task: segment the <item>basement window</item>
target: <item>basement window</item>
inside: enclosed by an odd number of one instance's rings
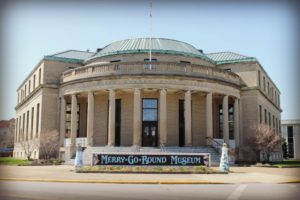
[[[155,58],[151,59],[151,62],[157,62],[157,60],[158,59]],[[145,61],[143,62],[150,62],[150,59],[148,58],[143,60]]]
[[[231,72],[231,69],[229,68],[227,68],[223,70],[230,72]]]
[[[180,63],[187,64],[191,64],[191,62],[187,61],[180,61]]]
[[[120,60],[111,60],[110,63],[113,63],[120,62]]]

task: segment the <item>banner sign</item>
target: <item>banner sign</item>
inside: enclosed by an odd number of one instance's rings
[[[194,166],[205,165],[209,166],[209,158],[210,154],[206,153],[156,153],[158,154],[152,153],[151,154],[145,153],[123,153],[119,152],[117,153],[98,153],[93,155],[93,165],[128,165],[133,166],[137,165],[148,166],[158,166],[162,165],[169,166]]]

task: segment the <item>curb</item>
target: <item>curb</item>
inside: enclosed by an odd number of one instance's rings
[[[282,184],[295,183],[300,183],[300,180],[294,180],[296,181],[291,181],[281,182],[278,184]]]
[[[62,180],[56,179],[40,179],[22,178],[0,178],[0,181],[19,181],[38,182],[52,182],[71,183],[95,183],[114,184],[231,184],[233,183],[224,182],[204,181],[199,181],[179,180],[159,180],[153,181],[149,180],[68,180],[60,179]]]

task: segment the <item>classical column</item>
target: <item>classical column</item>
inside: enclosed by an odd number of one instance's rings
[[[76,141],[78,125],[77,123],[78,119],[77,110],[77,98],[75,94],[72,94],[71,99],[71,136],[70,157],[73,157],[75,155],[76,147]]]
[[[133,119],[133,145],[141,146],[141,133],[142,129],[141,118],[141,93],[140,89],[136,89],[138,88],[134,89],[134,102]]]
[[[87,119],[87,145],[89,146],[93,146],[93,140],[94,132],[93,128],[94,124],[94,95],[92,91],[89,91],[88,94],[88,102]]]
[[[223,98],[223,103],[222,107],[223,111],[223,137],[224,141],[228,146],[229,148],[229,132],[228,115],[228,97],[226,94]]]
[[[114,146],[115,144],[115,92],[112,88],[110,91],[109,89],[109,108],[108,129],[108,146]]]
[[[61,103],[60,110],[60,146],[62,147],[64,146],[64,142],[66,129],[65,125],[66,119],[65,121],[66,111],[66,101],[63,95],[60,99],[61,100],[60,103]]]
[[[167,141],[167,97],[167,93],[166,89],[161,89],[160,92],[159,116],[159,128],[160,140],[160,144],[161,144],[165,145]]]
[[[210,91],[206,96],[206,136],[210,138],[213,138],[213,124],[212,107],[212,94]]]
[[[185,146],[192,146],[192,140],[191,123],[191,91],[189,90],[185,92],[184,110],[185,124]]]
[[[236,147],[239,147],[239,122],[240,124],[239,115],[239,99],[237,98],[235,98],[234,105],[234,136]]]

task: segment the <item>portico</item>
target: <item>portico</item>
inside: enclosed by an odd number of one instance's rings
[[[219,111],[214,110],[214,105],[222,99],[222,110],[228,113],[228,104],[233,102],[234,118],[232,122],[234,125],[234,139],[238,138],[239,126],[238,98],[223,94],[193,90],[185,90],[165,88],[139,88],[130,89],[119,89],[97,90],[80,92],[64,95],[61,99],[61,135],[65,135],[66,141],[70,141],[69,146],[71,152],[75,152],[76,141],[82,145],[91,147],[96,146],[106,146],[110,147],[123,146],[159,147],[164,146],[178,146],[182,143],[187,147],[209,145],[207,138],[213,138],[218,135],[214,129],[214,123],[220,123],[216,117]],[[223,133],[220,138],[229,144],[229,123],[228,115],[223,117],[222,127]],[[179,108],[180,101],[184,101],[183,115],[184,131],[183,130],[184,139],[180,138],[179,115],[183,112]],[[66,114],[66,107],[71,107],[71,124],[70,136],[66,136]],[[86,109],[80,108],[78,113],[78,107],[84,107],[85,105]]]

